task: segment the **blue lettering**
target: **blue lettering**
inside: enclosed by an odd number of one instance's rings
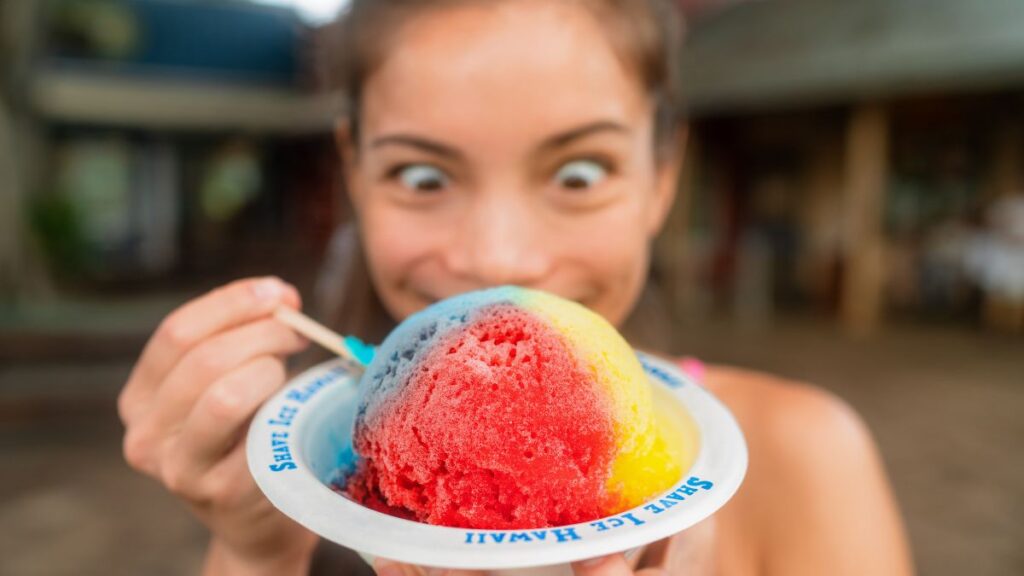
[[[555,529],[550,531],[556,536],[559,543],[564,542],[570,540],[579,540],[580,538],[576,532],[575,528],[563,528],[561,529]]]
[[[657,366],[651,364],[641,357],[641,363],[645,371],[658,378],[670,387],[673,388],[681,388],[684,383],[673,375]]]
[[[291,470],[296,469],[296,465],[292,461],[293,459],[287,442],[288,432],[274,431],[271,435],[271,449],[274,454],[274,460],[277,464],[270,465],[271,470],[276,472],[284,470]]]
[[[302,389],[292,390],[286,394],[286,398],[304,404],[323,388],[334,381],[337,376],[345,374],[348,371],[343,367],[336,367],[326,374],[303,387]]]
[[[531,542],[535,540],[545,541],[549,533],[554,534],[558,542],[562,542],[581,539],[575,528],[563,528],[559,529],[515,532],[510,533],[504,532],[465,532],[464,544],[482,544],[493,543],[500,544],[505,543],[509,544],[521,542]],[[292,469],[296,466],[292,463],[288,464]]]
[[[298,411],[297,407],[287,406],[283,406],[276,417],[276,418],[268,420],[269,425],[284,426],[286,427],[291,425],[294,418]]]
[[[668,499],[662,499],[658,501],[660,502],[659,503],[664,509],[668,509],[678,504],[679,503]]]
[[[686,483],[689,486],[696,488],[700,488],[705,490],[709,490],[713,487],[713,483],[710,481],[702,480],[697,477],[690,477]]]
[[[655,514],[659,514],[665,510],[661,508],[656,504],[649,504],[644,506],[644,509],[649,511]]]
[[[697,493],[697,489],[687,486],[681,486],[672,494],[678,495],[681,493],[687,495],[692,495]]]
[[[644,524],[645,522],[637,518],[631,513],[626,513],[619,516],[592,523],[590,525],[596,528],[598,532],[618,528],[627,525],[627,521],[636,526]]]
[[[646,522],[637,518],[631,513],[624,513],[621,517],[626,519],[630,521],[635,525],[639,526],[645,524]]]

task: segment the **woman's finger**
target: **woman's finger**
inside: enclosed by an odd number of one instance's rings
[[[150,474],[155,473],[163,444],[170,438],[174,438],[198,400],[213,383],[239,366],[261,356],[285,356],[293,353],[309,344],[290,329],[270,319],[233,329],[208,340],[186,355],[145,407],[139,407],[137,417],[127,428],[124,447],[125,457],[135,468]]]
[[[239,367],[217,381],[200,397],[186,419],[167,458],[180,464],[175,473],[190,478],[202,477],[239,443],[247,424],[262,403],[279,389],[286,380],[286,373],[282,359],[271,356],[260,356]]]
[[[274,277],[267,277],[236,281],[189,302],[170,314],[161,324],[148,342],[119,399],[119,410],[123,421],[128,424],[151,396],[170,371],[189,350],[214,334],[268,315],[281,304],[299,308],[301,304],[299,295],[293,287]]]
[[[158,434],[164,434],[181,424],[197,400],[210,384],[237,367],[261,356],[289,356],[308,346],[308,341],[291,329],[270,318],[234,328],[216,335],[194,348],[174,367],[162,386],[157,390],[153,403],[155,408],[150,419]]]
[[[575,576],[632,576],[636,575],[653,576],[667,574],[659,568],[651,568],[635,573],[621,553],[572,563],[572,568]]]
[[[637,565],[639,567],[654,567],[665,568],[669,558],[670,547],[675,539],[671,537],[660,540],[645,546]]]
[[[374,569],[378,576],[485,576],[487,572],[479,571],[460,570],[452,569],[430,568],[398,563],[387,559],[377,558],[374,562]]]
[[[228,509],[248,509],[255,506],[257,502],[266,498],[257,486],[248,468],[245,443],[237,441],[220,460],[214,463],[202,479],[201,496],[209,504]]]
[[[426,576],[426,572],[421,568],[414,566],[400,563],[390,560],[382,558],[375,558],[373,566],[377,576]]]

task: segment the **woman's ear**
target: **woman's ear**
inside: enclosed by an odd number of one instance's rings
[[[360,192],[358,184],[358,144],[355,140],[355,133],[350,118],[339,118],[335,123],[334,136],[339,155],[341,159],[345,189],[353,206],[358,210],[360,206]]]
[[[684,125],[678,128],[672,137],[672,141],[660,145],[665,146],[658,160],[655,187],[655,198],[651,208],[648,231],[651,238],[655,237],[661,230],[674,203],[679,186],[679,179],[684,158],[688,133],[688,127]]]

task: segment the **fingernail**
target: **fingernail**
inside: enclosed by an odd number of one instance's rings
[[[252,285],[252,291],[258,300],[265,301],[276,300],[282,296],[284,288],[281,282],[276,279],[268,278],[259,281]]]

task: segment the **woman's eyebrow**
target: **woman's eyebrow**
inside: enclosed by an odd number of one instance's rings
[[[565,146],[578,139],[597,133],[609,131],[619,133],[626,134],[630,131],[626,125],[613,121],[606,120],[590,123],[547,138],[541,145],[539,149],[544,150],[556,149]]]
[[[418,136],[405,134],[392,134],[379,137],[372,140],[371,147],[376,148],[391,145],[410,147],[435,155],[452,159],[457,160],[463,157],[462,153],[456,149],[447,145]]]

